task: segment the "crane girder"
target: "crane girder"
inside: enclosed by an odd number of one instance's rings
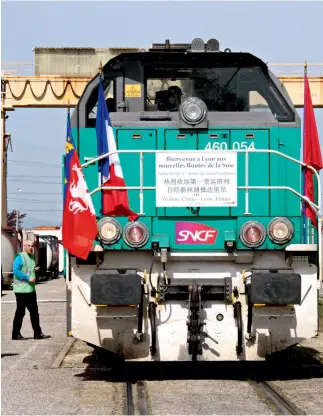
[[[3,100],[3,105],[6,110],[23,107],[36,108],[58,108],[75,107],[91,77],[73,77],[49,75],[50,76],[24,76],[6,75],[4,74],[2,78],[2,85]],[[283,75],[277,77],[284,85],[296,108],[304,107],[304,76],[287,76]],[[323,108],[323,76],[308,76],[309,80],[313,106],[317,108]]]

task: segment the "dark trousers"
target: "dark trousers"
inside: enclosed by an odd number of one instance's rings
[[[27,308],[29,312],[32,326],[34,333],[37,336],[42,333],[39,322],[39,317],[37,301],[36,293],[34,292],[32,293],[15,293],[17,303],[17,307],[13,323],[13,330],[12,332],[13,336],[17,336],[20,332],[25,314],[25,309]]]

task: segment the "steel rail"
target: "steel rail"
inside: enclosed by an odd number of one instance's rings
[[[135,383],[132,383],[129,381],[126,382],[127,407],[127,415],[135,415],[139,411],[139,415],[149,415],[149,412],[147,402],[147,398],[146,394],[144,381],[140,380]],[[134,400],[134,393],[133,389],[135,385],[137,388],[136,400]]]
[[[129,415],[131,416],[135,414],[134,409],[133,395],[132,386],[131,382],[127,381],[126,384],[126,388],[127,406],[127,415]]]
[[[140,412],[141,415],[149,415],[148,407],[147,403],[147,399],[145,389],[144,381],[139,381],[137,382],[138,396],[138,405]]]
[[[306,413],[288,400],[284,397],[274,388],[268,382],[264,381],[258,382],[249,380],[249,383],[254,389],[265,401],[269,406],[274,408],[278,415],[305,415]]]

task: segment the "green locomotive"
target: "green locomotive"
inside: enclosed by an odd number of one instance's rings
[[[249,53],[220,50],[219,41],[212,39],[205,43],[200,39],[194,39],[191,44],[155,44],[147,51],[121,54],[107,62],[100,73],[89,82],[71,117],[73,135],[98,219],[98,235],[87,261],[69,255],[67,271],[72,306],[68,314],[68,324],[72,335],[92,345],[120,354],[127,360],[151,361],[174,360],[259,360],[317,334],[319,261],[317,229],[309,228],[304,242],[301,217],[301,124],[300,119],[284,87],[262,60]],[[130,222],[127,217],[102,215],[101,190],[98,186],[98,160],[96,122],[100,76],[102,80],[107,105],[131,208],[140,218]]]

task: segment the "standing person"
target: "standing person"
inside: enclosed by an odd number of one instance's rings
[[[50,335],[43,335],[39,322],[39,317],[35,284],[35,272],[38,268],[35,267],[35,261],[33,255],[34,243],[30,240],[26,240],[24,244],[24,251],[18,254],[15,258],[13,265],[13,274],[14,274],[12,287],[16,297],[17,307],[13,323],[12,338],[14,340],[20,340],[25,339],[20,333],[25,312],[26,306],[29,311],[31,322],[34,333],[34,339],[41,339],[50,338]]]

